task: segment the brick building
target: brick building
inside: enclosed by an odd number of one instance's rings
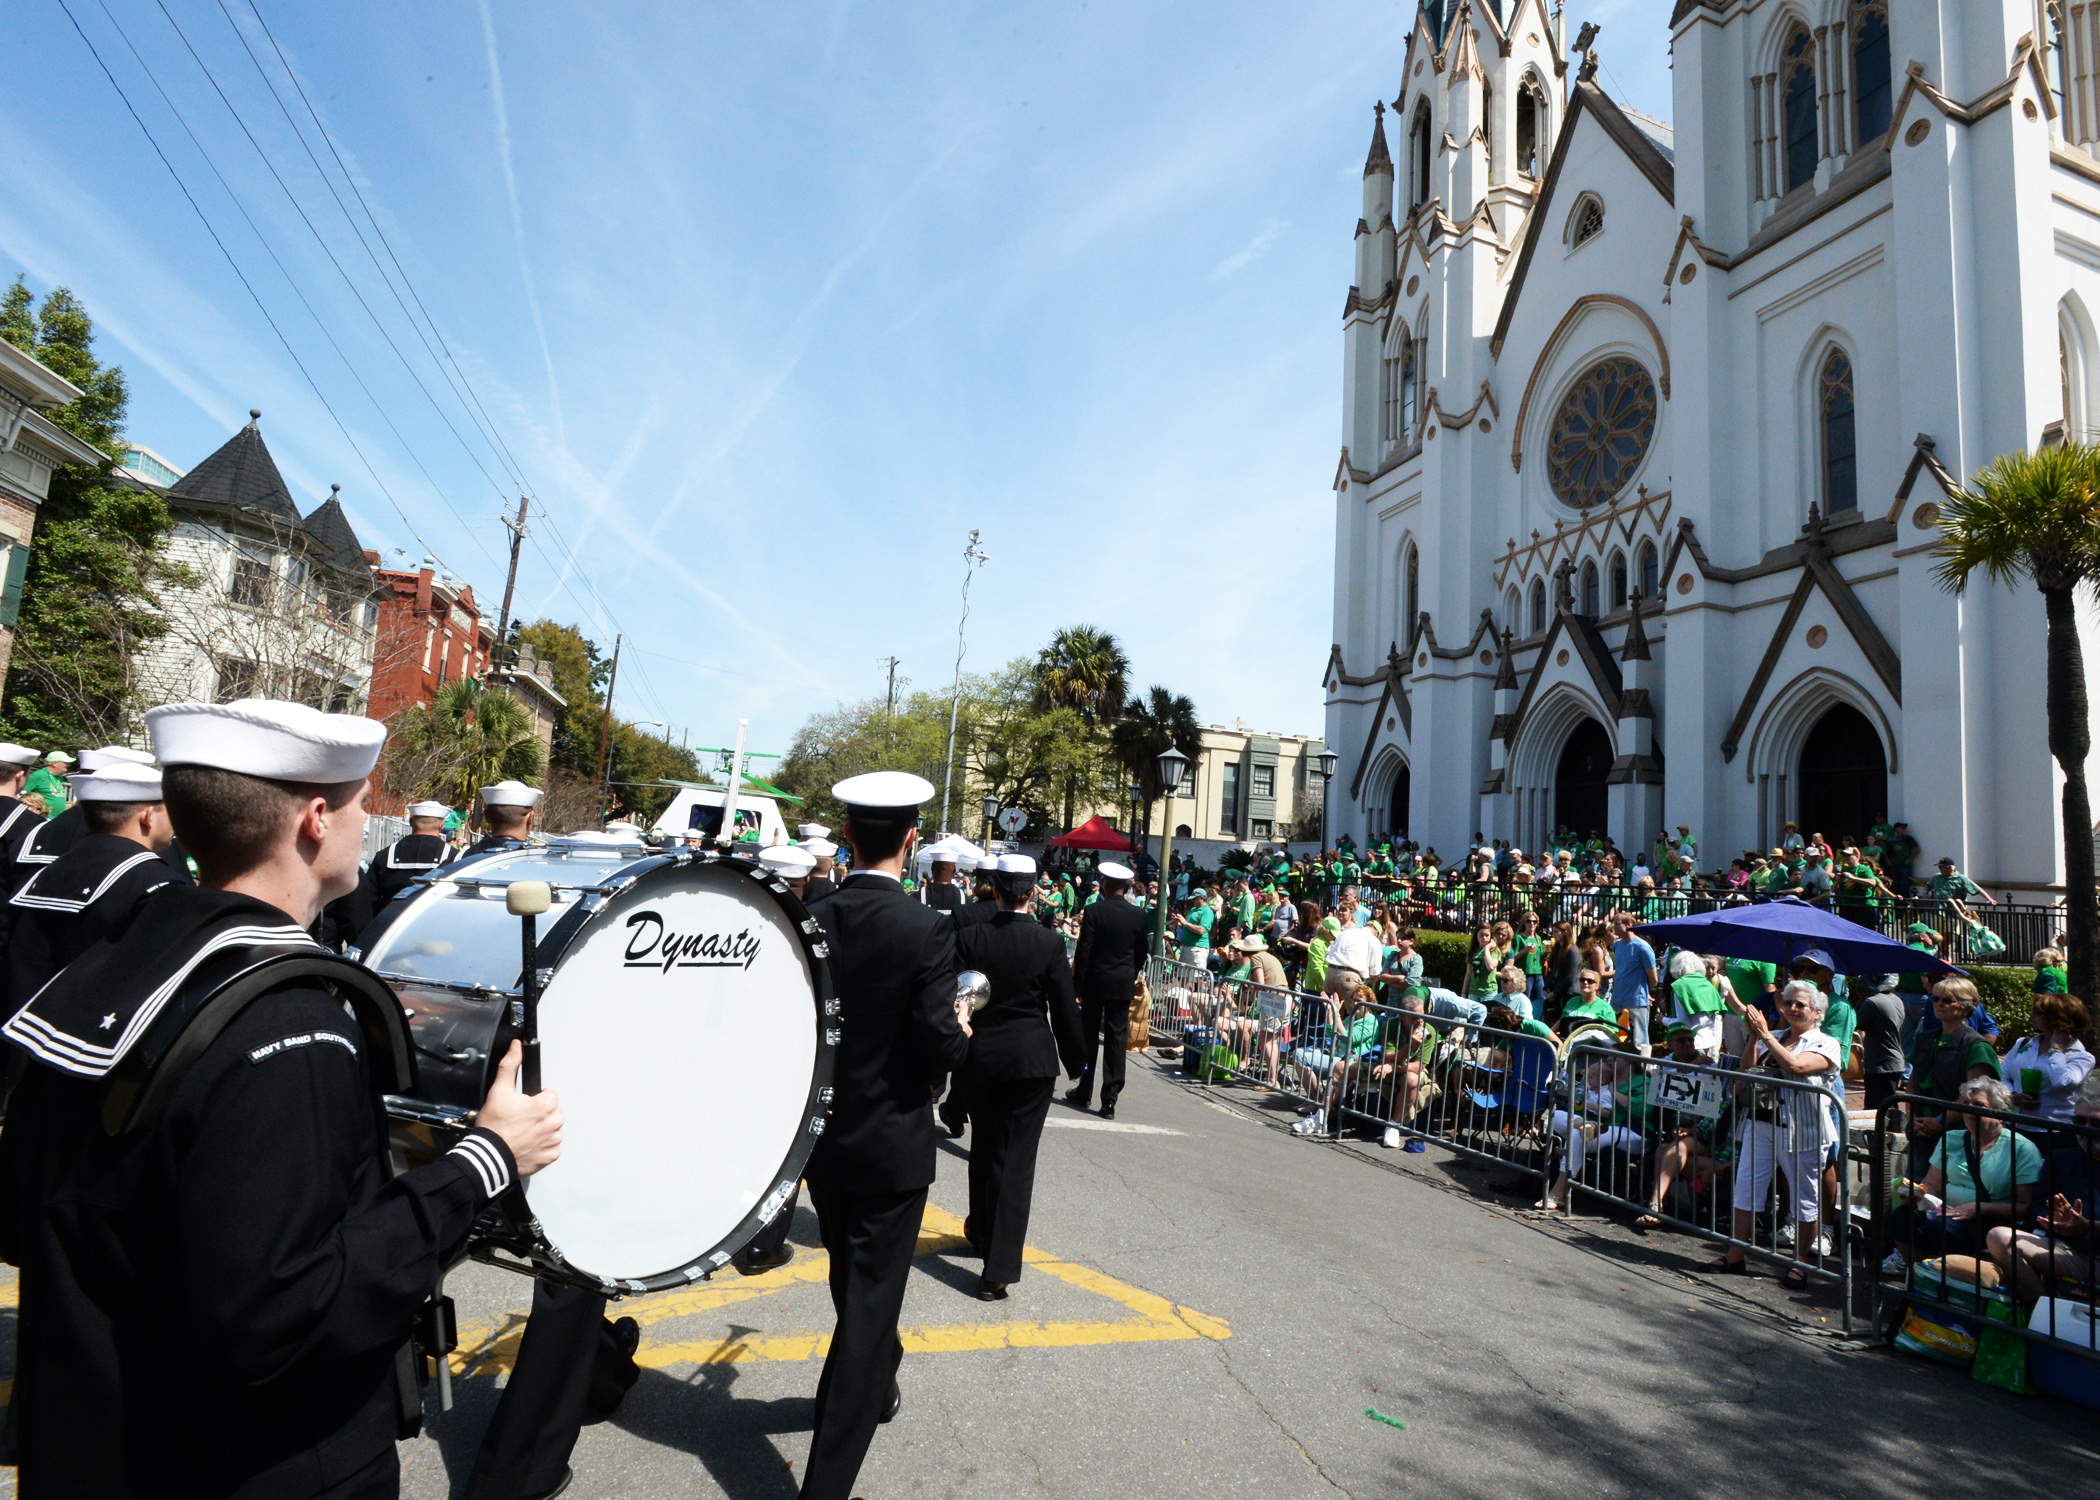
[[[441,685],[460,678],[478,676],[487,669],[493,644],[493,624],[481,616],[471,585],[440,569],[434,557],[425,556],[418,571],[378,568],[379,554],[367,551],[364,558],[372,564],[381,590],[377,644],[368,716],[384,721],[411,704],[431,702]]]

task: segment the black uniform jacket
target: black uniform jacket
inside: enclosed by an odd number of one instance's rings
[[[441,834],[411,834],[375,855],[369,870],[379,904],[390,901],[418,877],[448,862],[456,856],[451,844]]]
[[[100,1124],[101,1078],[84,1066],[32,1066],[0,1138],[0,1250],[17,1263],[39,1266],[42,1293],[68,1299],[68,1325],[107,1321],[121,1396],[109,1419],[137,1496],[310,1495],[354,1473],[395,1443],[399,1408],[393,1363],[442,1267],[460,1254],[475,1218],[516,1176],[502,1140],[479,1128],[439,1161],[393,1178],[361,1033],[338,1000],[311,981],[296,981],[253,1002],[191,1066],[154,1127],[111,1139]],[[148,901],[124,937],[90,948],[38,1000],[48,1034],[93,1033],[102,1008],[132,1040],[181,1015],[185,979],[210,947],[303,942],[285,914],[244,895],[179,886]]]
[[[929,883],[925,890],[925,904],[937,910],[953,910],[964,904],[965,898],[961,889],[951,883]]]
[[[6,957],[8,1012],[27,1001],[67,964],[98,942],[123,934],[148,896],[172,884],[191,884],[186,868],[178,874],[156,851],[117,835],[90,834],[52,864],[37,867],[9,903],[13,924]]]
[[[0,883],[8,894],[18,887],[26,870],[19,874],[15,870],[14,859],[21,847],[47,819],[16,798],[0,796]]]
[[[49,865],[88,835],[84,814],[78,802],[55,817],[41,822],[29,832],[13,853],[15,890],[39,867]]]
[[[1146,954],[1147,925],[1144,912],[1121,896],[1102,898],[1084,910],[1072,964],[1077,988],[1080,995],[1128,1006],[1132,997],[1137,975],[1143,970]]]
[[[966,1061],[969,1043],[954,1014],[958,968],[953,921],[905,893],[896,878],[859,872],[808,909],[825,930],[833,989],[841,1009],[830,1118],[806,1171],[808,1179],[844,1193],[891,1193],[927,1187],[934,1181],[936,1151],[933,1094],[946,1074]]]
[[[1061,1058],[1066,1071],[1076,1078],[1085,1063],[1081,1026],[1062,937],[1024,913],[1005,911],[985,922],[962,929],[956,936],[957,957],[963,967],[984,973],[990,982],[990,1000],[973,1018],[968,1064],[972,1074],[994,1079],[1055,1078]]]
[[[996,900],[973,900],[957,906],[953,911],[953,919],[958,929],[989,922],[1000,913]]]

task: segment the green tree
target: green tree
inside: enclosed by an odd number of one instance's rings
[[[678,788],[655,785],[662,780],[698,782],[706,779],[700,772],[696,757],[689,751],[646,732],[631,723],[615,721],[609,758],[612,801],[621,813],[649,826],[675,796]]]
[[[38,308],[20,277],[0,297],[0,335],[82,390],[81,398],[48,414],[56,423],[109,456],[99,465],[67,466],[54,471],[33,537],[4,699],[0,699],[0,732],[29,745],[94,743],[126,737],[140,707],[135,667],[142,647],[168,630],[157,609],[156,584],[188,581],[188,570],[167,564],[164,550],[174,522],[160,496],[107,483],[109,473],[120,456],[128,393],[122,369],[102,366],[93,352],[93,322],[69,289],[53,289]]]
[[[1171,746],[1180,750],[1193,769],[1201,754],[1201,728],[1191,699],[1156,685],[1148,689],[1144,697],[1125,706],[1110,734],[1121,767],[1142,787],[1142,829],[1150,828],[1152,804],[1164,794],[1156,758]]]
[[[381,785],[406,801],[433,796],[459,809],[473,808],[480,788],[510,778],[537,784],[543,773],[546,759],[529,711],[507,692],[486,690],[476,680],[456,678],[440,687],[429,704],[412,704],[393,715]]]
[[[1121,714],[1128,689],[1129,661],[1112,634],[1089,625],[1062,627],[1038,654],[1033,669],[1038,707],[1047,712],[1058,708],[1074,710],[1089,738],[1095,738]],[[1063,783],[1063,828],[1071,828],[1079,795],[1079,778],[1075,773]],[[1091,760],[1105,746],[1090,746],[1084,758]]]
[[[555,723],[550,764],[581,777],[595,780],[599,769],[599,749],[610,662],[578,628],[543,618],[518,630],[519,640],[534,647],[539,659],[551,667],[554,688],[568,703]]]
[[[1947,588],[1958,591],[1979,571],[1993,583],[2012,584],[2025,577],[2042,593],[2047,623],[2045,697],[2048,744],[2064,778],[2061,806],[2065,852],[2069,985],[2071,993],[2091,998],[2097,995],[2095,849],[2086,767],[2091,741],[2085,672],[2076,619],[2076,594],[2100,586],[2100,447],[2072,442],[2051,450],[2004,455],[1975,476],[1972,486],[1943,507],[1937,579]],[[2100,1007],[2096,1007],[2086,1043],[2100,1053]]]
[[[844,820],[844,809],[830,794],[833,783],[876,768],[905,770],[940,785],[945,755],[949,706],[946,694],[909,693],[891,714],[886,698],[872,698],[811,716],[797,731],[787,755],[770,781],[804,800],[804,816],[837,828]],[[970,713],[981,683],[974,677],[965,677],[962,713]],[[966,786],[961,747],[968,742],[958,729],[958,786]]]

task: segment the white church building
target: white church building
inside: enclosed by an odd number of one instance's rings
[[[1696,830],[1704,864],[1776,842],[1787,819],[1840,841],[1885,816],[1908,821],[1928,864],[1945,853],[1996,893],[2062,890],[2059,790],[2043,720],[2044,613],[2032,585],[1945,590],[1932,576],[1939,510],[1951,489],[2001,454],[2100,430],[2100,0],[1678,0],[1669,21],[1675,120],[1666,124],[1614,102],[1599,85],[1590,27],[1572,38],[1544,0],[1422,0],[1406,38],[1401,90],[1377,109],[1346,309],[1343,446],[1336,474],[1334,643],[1325,672],[1333,834],[1410,836],[1452,858],[1478,832],[1535,852],[1560,824],[1644,849],[1667,824]]]

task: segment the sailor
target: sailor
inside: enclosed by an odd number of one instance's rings
[[[15,853],[44,819],[20,799],[25,789],[25,782],[37,760],[36,752],[31,748],[9,743],[0,743],[0,894],[14,890],[19,883],[12,870]]]
[[[955,939],[959,965],[983,973],[990,982],[990,999],[975,1018],[964,1076],[972,1129],[969,1169],[969,1208],[964,1235],[984,1262],[977,1297],[987,1301],[1004,1299],[1020,1274],[1038,1145],[1060,1065],[1076,1079],[1084,1063],[1080,1018],[1062,937],[1029,917],[1037,872],[1035,860],[1023,854],[999,854],[990,876],[999,910],[992,920],[960,929]]]
[[[606,1319],[607,1297],[600,1291],[535,1280],[531,1309],[512,1372],[478,1450],[463,1494],[470,1500],[520,1500],[557,1494],[570,1482],[569,1460],[583,1424],[609,1416],[640,1376],[633,1357],[641,1337],[635,1318]],[[467,857],[515,848],[528,838],[542,791],[510,779],[480,789],[486,831],[466,850]]]
[[[468,845],[464,853],[469,856],[510,848],[526,840],[529,835],[537,807],[544,793],[511,778],[479,789],[483,808],[484,833]]]
[[[85,837],[88,830],[78,802],[66,807],[63,789],[46,793],[54,812],[44,826],[34,829],[19,847],[15,855],[17,886],[32,873],[32,867],[50,864]],[[152,755],[115,745],[82,750],[78,762],[80,774],[91,774],[116,764],[152,765]],[[55,751],[46,757],[47,764],[75,764],[73,757]],[[187,865],[171,848],[169,862]],[[28,790],[36,790],[37,773],[30,774]]]
[[[816,857],[798,844],[779,844],[762,849],[758,857],[760,863],[770,872],[780,877],[797,899],[804,899],[813,880],[816,863]]]
[[[813,857],[814,863],[810,885],[811,891],[820,893],[836,885],[839,878],[836,862],[838,847],[829,837],[828,830],[821,834],[803,834],[798,845]],[[823,825],[801,825],[805,828]]]
[[[1102,881],[1102,899],[1085,908],[1073,960],[1086,1058],[1076,1086],[1065,1094],[1066,1101],[1085,1109],[1092,1101],[1095,1078],[1094,1048],[1100,1044],[1101,1119],[1113,1119],[1117,1100],[1124,1086],[1130,1012],[1138,976],[1146,959],[1146,923],[1144,913],[1125,898],[1135,874],[1128,866],[1106,861],[1098,868]]]
[[[412,831],[376,856],[369,871],[378,903],[384,905],[424,874],[449,862],[456,854],[441,832],[450,810],[443,802],[424,800],[409,804],[406,810]]]
[[[170,886],[145,903],[123,936],[96,942],[0,1029],[35,1058],[0,1142],[0,1246],[23,1270],[16,1387],[23,1492],[157,1497],[397,1494],[396,1436],[419,1404],[406,1347],[429,1292],[491,1200],[558,1157],[562,1122],[554,1094],[520,1095],[514,1045],[466,1137],[434,1163],[394,1176],[376,1119],[393,1067],[373,1049],[391,1021],[367,1005],[360,1013],[318,978],[289,979],[200,1028],[191,1022],[229,975],[268,956],[314,951],[304,928],[357,878],[369,775],[386,732],[376,721],[286,703],[246,700],[224,705],[168,704],[145,715],[164,769],[165,810],[203,872],[201,886]],[[167,1091],[150,1118],[112,1136],[102,1115],[142,1083]]]
[[[931,857],[928,876],[923,892],[924,903],[935,910],[952,911],[965,904],[965,895],[956,883],[959,856],[951,846],[937,844],[930,852]]]
[[[7,992],[11,1009],[26,1002],[63,968],[96,942],[121,937],[148,896],[173,883],[190,884],[186,870],[179,876],[159,857],[173,837],[161,791],[162,772],[155,767],[116,763],[101,772],[73,777],[72,788],[90,833],[53,863],[38,867],[11,900],[13,924],[7,951]]]
[[[801,1494],[804,1500],[847,1500],[878,1423],[893,1417],[902,1400],[896,1376],[904,1352],[897,1324],[936,1157],[932,1098],[943,1074],[968,1056],[969,1022],[957,1009],[954,924],[907,896],[900,881],[913,853],[920,807],[935,791],[927,781],[906,773],[884,771],[848,778],[831,789],[848,812],[844,838],[853,855],[853,872],[810,911],[824,929],[840,1011],[832,1112],[804,1173],[830,1262],[830,1285],[837,1321],[816,1395],[813,1435]]]

